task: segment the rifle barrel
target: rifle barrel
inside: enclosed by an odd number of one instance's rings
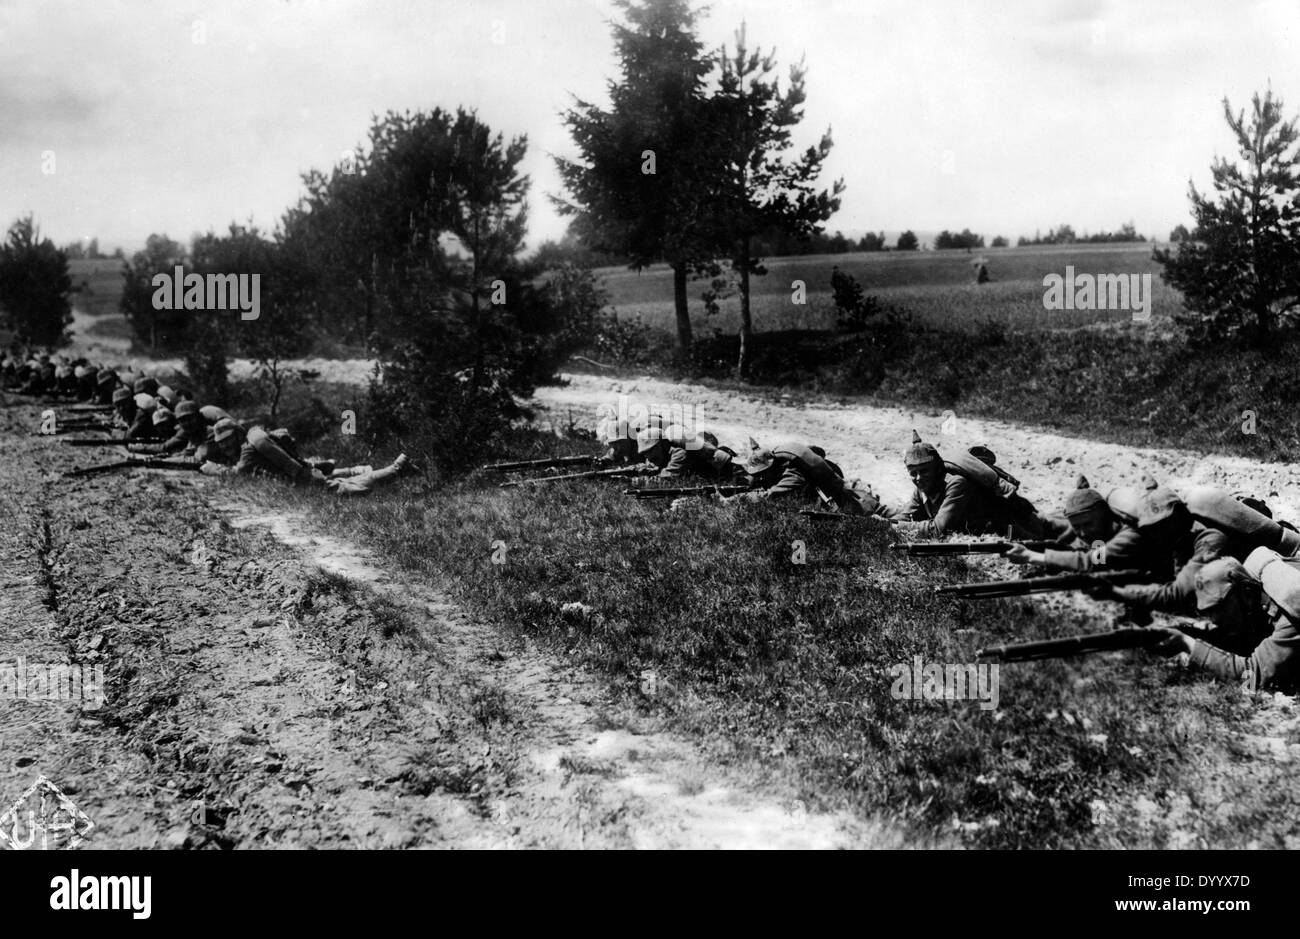
[[[1164,635],[1161,631],[1141,628],[1126,628],[1105,632],[1051,640],[994,646],[980,649],[977,653],[978,658],[1009,662],[1027,661],[1066,657],[1094,652],[1130,648],[1150,647],[1162,641]]]
[[[1051,547],[1056,542],[1046,541],[955,541],[953,542],[923,542],[901,543],[891,546],[893,550],[904,552],[910,557],[924,557],[975,554],[1005,554],[1018,544],[1032,551],[1041,551]]]
[[[1081,589],[1094,584],[1106,583],[1114,585],[1150,582],[1151,574],[1136,570],[1124,570],[1111,572],[1078,573],[967,584],[944,585],[935,589],[936,594],[956,596],[968,599],[985,599]]]
[[[502,472],[524,470],[543,469],[552,467],[575,466],[595,462],[596,456],[571,456],[529,461],[507,462],[487,465],[483,468],[491,471]]]
[[[554,476],[533,477],[528,479],[507,481],[499,484],[500,489],[536,483],[550,483],[569,480],[604,477],[628,477],[637,475],[637,468],[633,466],[627,466]]]
[[[640,500],[645,499],[666,499],[702,495],[716,493],[722,496],[730,496],[750,491],[749,487],[743,486],[718,486],[680,487],[659,487],[629,488],[624,490],[624,494],[633,496]]]
[[[120,438],[66,438],[59,440],[62,444],[75,447],[116,446],[123,446],[129,443],[141,441],[131,441],[126,438],[122,437]]]
[[[156,459],[144,459],[134,458],[72,470],[62,473],[63,477],[78,477],[130,467],[171,470],[197,471],[200,465],[197,461]]]

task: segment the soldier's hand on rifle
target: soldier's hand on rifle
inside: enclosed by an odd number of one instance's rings
[[[199,472],[211,476],[216,476],[223,475],[226,468],[212,461],[204,461],[199,468]]]
[[[1117,588],[1111,584],[1104,582],[1098,582],[1090,585],[1083,588],[1083,592],[1094,599],[1103,600],[1112,600],[1121,599],[1118,594],[1118,590],[1123,588]]]
[[[1014,544],[1006,553],[1004,557],[1012,563],[1020,565],[1033,563],[1034,564],[1043,564],[1046,558],[1039,552],[1032,551],[1021,544]]]
[[[1189,653],[1193,651],[1194,640],[1189,636],[1175,629],[1164,627],[1150,627],[1154,631],[1165,634],[1164,638],[1151,648],[1154,653],[1167,657],[1185,652]]]

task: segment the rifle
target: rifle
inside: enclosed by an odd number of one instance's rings
[[[60,443],[70,446],[79,447],[106,446],[123,446],[129,443],[138,443],[143,441],[128,440],[124,437],[111,437],[109,438],[69,438],[61,439]]]
[[[973,554],[1005,554],[1017,545],[1036,551],[1042,551],[1052,547],[1056,542],[1045,540],[1030,540],[1028,541],[985,541],[923,542],[901,543],[891,545],[892,550],[904,552],[911,557],[926,557]]]
[[[993,646],[977,650],[977,658],[1005,662],[1017,662],[1059,658],[1102,651],[1132,648],[1150,648],[1164,640],[1167,634],[1163,630],[1139,628],[1123,628],[1110,631],[1050,640]]]
[[[1136,569],[1110,572],[1077,573],[967,584],[946,585],[935,588],[936,594],[956,596],[968,599],[986,599],[1084,589],[1093,585],[1108,584],[1115,586],[1137,583],[1149,583],[1153,579],[1151,574]]]
[[[86,476],[128,467],[136,467],[150,469],[156,469],[198,471],[200,464],[196,461],[184,461],[157,459],[143,459],[135,458],[68,471],[61,475],[66,478]]]
[[[646,471],[633,465],[563,475],[536,477],[528,479],[510,481],[498,484],[500,488],[505,488],[533,483],[549,483],[569,480],[591,478],[641,475]]]
[[[115,406],[111,404],[74,404],[67,407],[67,410],[74,412],[92,412],[109,411],[113,410]]]
[[[654,499],[673,499],[681,497],[702,496],[716,493],[721,496],[731,496],[750,491],[751,487],[745,486],[731,486],[715,485],[713,486],[685,487],[655,487],[631,488],[624,490],[624,494],[632,495],[639,500]]]
[[[539,470],[553,467],[576,466],[591,463],[596,460],[596,456],[572,456],[540,460],[528,461],[507,462],[487,465],[483,469],[492,471],[501,472],[528,470]]]

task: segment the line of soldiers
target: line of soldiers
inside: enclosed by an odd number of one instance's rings
[[[5,358],[6,378],[22,379],[16,393],[45,396],[66,394],[77,399],[112,406],[111,429],[121,430],[129,452],[145,455],[171,455],[197,461],[200,472],[210,476],[255,474],[281,476],[299,485],[318,486],[340,495],[362,495],[392,480],[419,470],[405,454],[399,454],[390,465],[378,468],[369,465],[338,467],[332,461],[304,458],[288,429],[267,429],[259,425],[246,426],[217,405],[199,405],[190,393],[173,389],[150,376],[79,365],[68,369],[79,385],[62,384],[66,362],[46,355],[20,363],[11,358]],[[82,397],[87,388],[93,389],[93,395]],[[86,375],[93,375],[93,383],[84,382]]]
[[[908,500],[887,507],[867,488],[848,482],[822,449],[795,441],[765,448],[752,439],[744,459],[708,433],[693,433],[653,415],[642,428],[607,420],[598,430],[607,465],[631,465],[639,460],[662,478],[696,477],[706,482],[740,484],[748,490],[722,501],[793,500],[835,507],[841,513],[879,518],[915,540],[961,535],[1000,535],[1049,543],[1042,551],[1017,544],[1005,555],[1011,562],[1057,572],[1140,571],[1150,575],[1150,582],[1120,586],[1102,583],[1089,590],[1095,597],[1122,602],[1131,611],[1154,611],[1202,620],[1209,625],[1171,630],[1156,651],[1171,654],[1187,650],[1193,663],[1262,691],[1300,686],[1300,533],[1289,523],[1276,521],[1264,501],[1209,486],[1192,487],[1184,496],[1146,476],[1138,487],[1117,487],[1104,496],[1081,476],[1058,515],[1042,514],[1018,492],[1021,483],[998,466],[994,453],[979,445],[950,458],[915,434],[903,461],[914,488]]]

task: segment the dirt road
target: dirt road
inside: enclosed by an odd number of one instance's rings
[[[643,406],[669,413],[675,404],[679,413],[693,417],[698,430],[713,430],[723,442],[742,452],[750,435],[765,445],[787,437],[822,446],[844,470],[847,478],[859,477],[890,503],[905,498],[912,488],[901,462],[914,428],[943,451],[979,444],[990,446],[1004,466],[1023,482],[1022,493],[1043,510],[1056,511],[1081,472],[1100,490],[1136,483],[1145,471],[1174,488],[1203,483],[1252,492],[1268,499],[1280,517],[1300,520],[1300,468],[1282,464],[1266,464],[1242,458],[1209,456],[1173,449],[1134,448],[1060,435],[1033,428],[952,413],[863,405],[774,403],[763,398],[691,384],[675,384],[650,378],[613,379],[581,374],[565,376],[568,386],[540,388],[534,397],[557,427],[566,424],[570,411],[577,424],[593,426],[598,407],[618,408],[620,396],[626,396],[628,409]]]

